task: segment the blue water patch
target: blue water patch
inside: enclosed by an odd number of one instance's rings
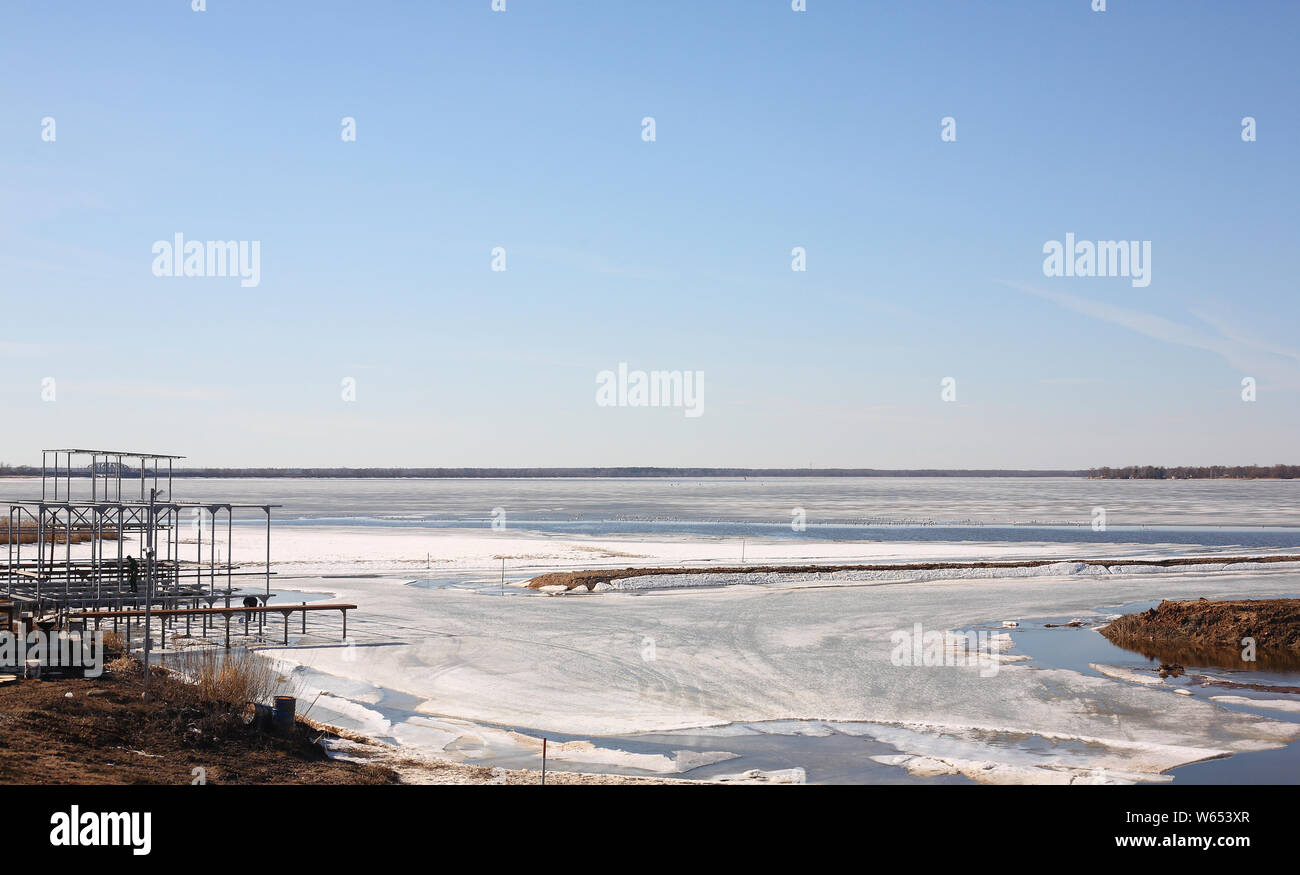
[[[516,578],[512,576],[505,579],[467,579],[463,577],[445,578],[423,578],[410,581],[406,585],[415,588],[433,590],[456,589],[489,595],[529,595],[532,591],[522,591],[517,587],[512,585]]]
[[[1116,646],[1094,629],[1095,619],[1080,627],[1063,626],[1073,618],[1056,618],[1030,622],[1003,631],[1011,633],[1014,644],[1011,652],[1029,655],[1033,660],[1023,664],[1033,668],[1066,669],[1094,676],[1105,676],[1093,669],[1092,664],[1108,665],[1156,675],[1162,661]],[[1276,749],[1241,752],[1225,757],[1170,769],[1175,784],[1207,784],[1300,783],[1300,740]],[[1169,680],[1169,689],[1181,689],[1204,701],[1219,696],[1233,696],[1248,699],[1300,699],[1298,695],[1281,692],[1271,693],[1217,684],[1204,686],[1195,679],[1203,674],[1225,680],[1282,687],[1300,685],[1300,672],[1273,670],[1249,670],[1187,664],[1182,678]],[[1300,722],[1300,714],[1244,704],[1213,702],[1218,707],[1284,722]],[[1136,613],[1155,606],[1157,601],[1141,601],[1106,610],[1119,614]],[[1157,687],[1152,689],[1153,696],[1162,694]],[[1056,628],[1047,628],[1049,623],[1058,624]]]

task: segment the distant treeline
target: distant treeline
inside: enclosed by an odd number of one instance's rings
[[[603,467],[599,468],[188,468],[175,470],[174,477],[241,478],[583,478],[645,477],[650,478],[735,477],[1084,477],[1088,472],[1081,470],[1014,470],[992,469],[952,470],[928,469],[886,470],[882,469],[782,468],[776,469],[732,468]],[[0,476],[40,476],[41,468],[32,466],[10,466],[0,463]],[[138,469],[129,469],[123,466],[122,478],[139,477]],[[89,477],[88,466],[71,472],[74,477]],[[146,471],[146,477],[152,477],[152,469]]]
[[[172,475],[178,478],[299,478],[303,479],[388,478],[433,479],[582,478],[823,477],[1068,477],[1102,479],[1300,479],[1300,465],[1274,465],[1270,466],[1211,466],[1199,467],[1131,466],[1120,468],[1101,467],[1084,470],[966,469],[726,468],[611,467],[589,468],[409,468],[177,468]],[[12,466],[0,463],[0,477],[40,476],[42,468],[33,466]],[[123,479],[139,478],[139,471],[123,466]],[[73,470],[72,477],[89,477],[89,466]],[[145,470],[146,478],[152,478],[152,470]]]
[[[1153,466],[1131,466],[1120,468],[1103,467],[1090,469],[1087,475],[1093,479],[1290,479],[1300,478],[1300,465],[1278,465],[1268,466],[1183,466],[1175,467]]]

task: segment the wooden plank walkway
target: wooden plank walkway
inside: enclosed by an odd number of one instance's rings
[[[337,610],[341,612],[343,623],[342,638],[347,639],[347,611],[357,609],[357,605],[337,603],[322,604],[316,603],[302,603],[294,605],[287,604],[252,607],[239,606],[223,607],[159,609],[147,611],[150,618],[159,618],[160,625],[168,618],[186,617],[187,625],[190,618],[219,615],[225,617],[225,647],[230,648],[230,619],[237,615],[265,617],[268,612],[277,612],[283,615],[285,622],[283,644],[288,644],[289,616],[296,611],[302,611],[302,633],[306,633],[307,612]],[[131,619],[146,617],[145,609],[126,609],[71,612],[66,615],[66,619],[94,620],[96,629],[104,619],[126,619],[129,625]]]

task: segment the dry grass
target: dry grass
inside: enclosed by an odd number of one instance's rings
[[[105,668],[114,675],[125,678],[129,678],[142,675],[140,662],[135,658],[125,654],[121,654],[105,663]]]
[[[119,654],[124,652],[125,648],[125,642],[124,638],[118,631],[110,630],[105,630],[101,632],[104,651]]]
[[[14,543],[31,544],[36,542],[39,531],[36,525],[28,523],[13,529]],[[68,541],[67,527],[59,526],[45,531],[45,544],[54,543],[62,544]],[[90,541],[93,537],[94,532],[74,526],[70,536],[73,544]],[[10,530],[8,526],[0,525],[0,545],[9,543]],[[105,528],[101,537],[105,540],[115,540],[117,535],[115,530]]]
[[[247,651],[229,653],[211,648],[197,648],[168,659],[168,666],[185,680],[197,703],[228,709],[241,709],[249,702],[263,703],[282,690],[284,681],[271,662]]]
[[[139,661],[130,660],[134,670],[126,674],[106,673],[97,678],[46,678],[0,686],[0,784],[157,784],[190,785],[201,766],[209,784],[394,784],[397,776],[388,767],[331,760],[317,741],[324,732],[297,722],[292,731],[274,731],[245,721],[240,713],[197,704],[187,684],[157,668],[151,672],[148,697],[143,696]]]

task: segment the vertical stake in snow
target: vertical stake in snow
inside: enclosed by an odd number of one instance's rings
[[[545,786],[546,768],[547,740],[544,736],[543,740],[542,751],[542,762],[541,781],[541,785]]]
[[[502,596],[504,593],[504,575],[505,563],[505,559],[503,556],[502,560],[501,581],[500,587]]]

